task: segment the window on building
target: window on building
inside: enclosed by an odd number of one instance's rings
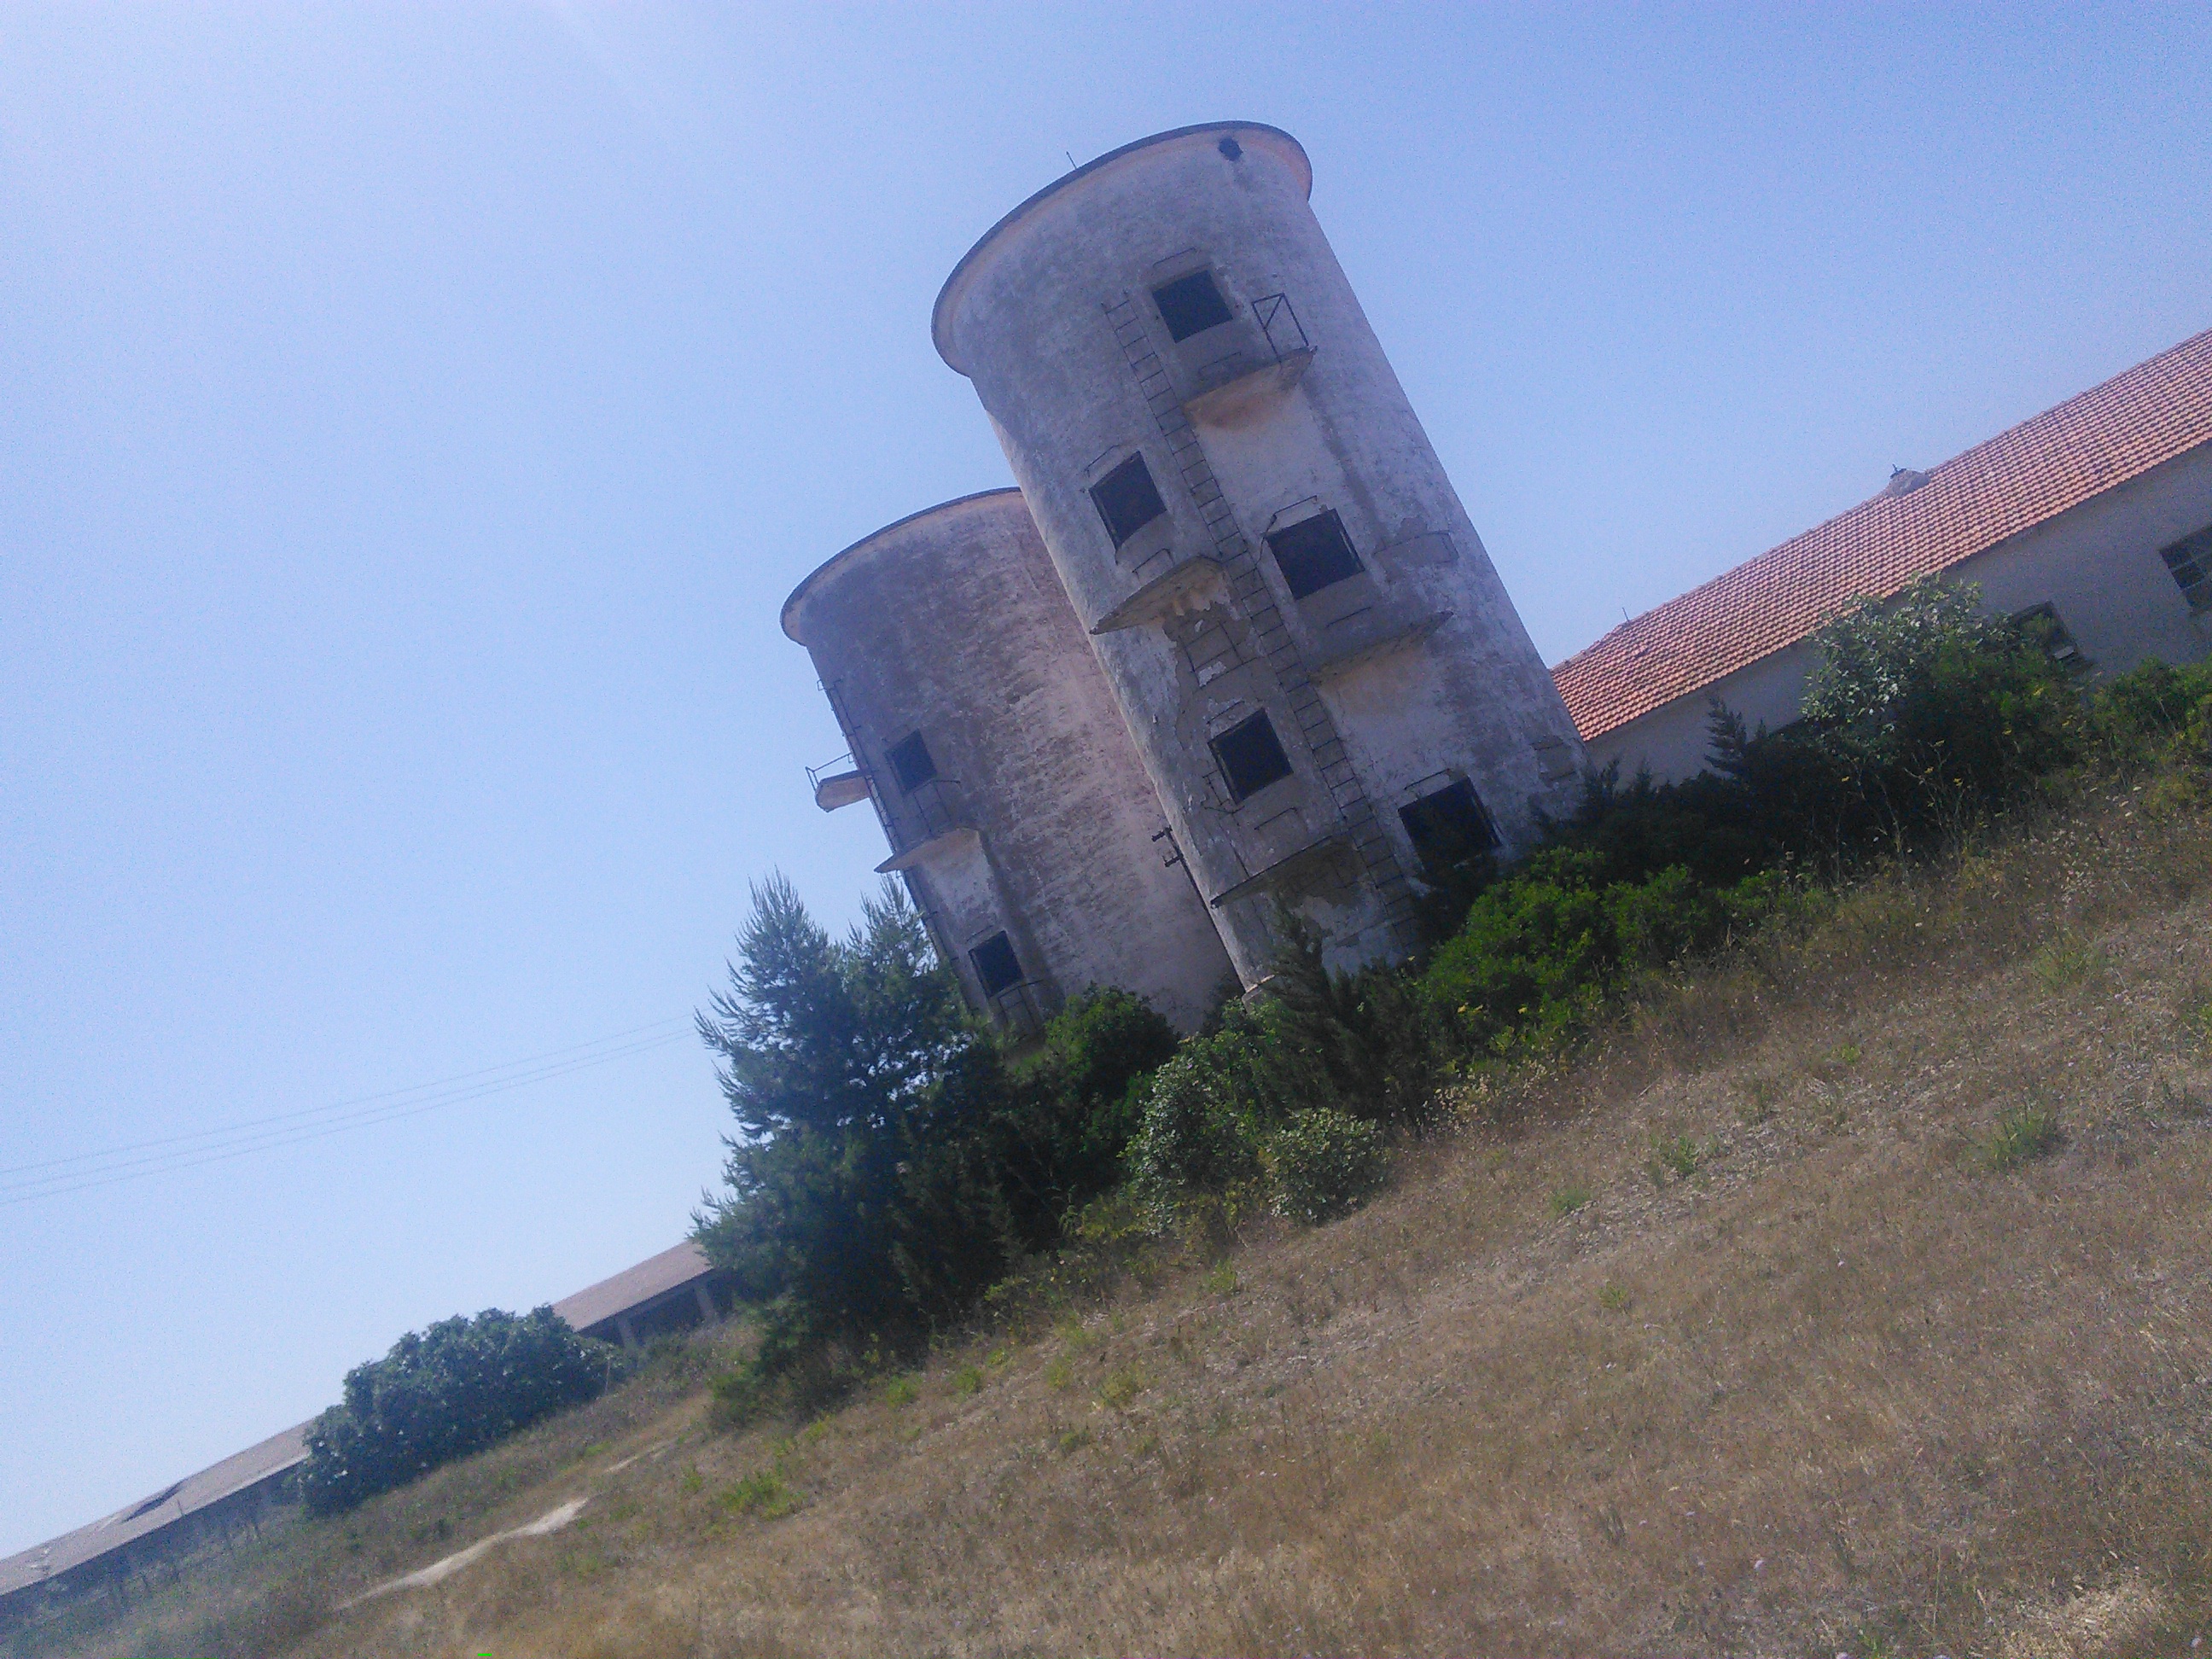
[[[1173,341],[1180,342],[1231,319],[1232,313],[1211,271],[1201,270],[1154,289],[1152,297]]]
[[[1294,599],[1301,599],[1359,573],[1364,568],[1353,550],[1335,511],[1329,510],[1267,535],[1266,540]]]
[[[2052,661],[2063,665],[2076,665],[2081,661],[2080,648],[2057,611],[2054,604],[2047,602],[2019,612],[2014,620],[2027,626],[2031,636],[2040,640]]]
[[[1292,769],[1267,714],[1262,710],[1211,739],[1211,745],[1233,801],[1239,803],[1272,783],[1291,775]]]
[[[2160,550],[2160,556],[2194,611],[2212,610],[2212,527],[2208,527]]]
[[[969,950],[969,955],[985,997],[992,998],[1021,982],[1024,977],[1009,938],[1003,931]]]
[[[1470,782],[1462,779],[1400,808],[1401,822],[1425,866],[1436,868],[1456,863],[1471,855],[1496,848],[1499,843],[1493,824]]]
[[[893,745],[888,753],[888,758],[895,776],[903,792],[910,793],[937,776],[936,764],[921,734],[917,731]]]
[[[1142,454],[1136,454],[1116,467],[1089,491],[1117,549],[1146,526],[1167,511]]]

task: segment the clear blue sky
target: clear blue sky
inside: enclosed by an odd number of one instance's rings
[[[0,1155],[9,1169],[454,1077],[684,1016],[715,983],[751,877],[781,864],[826,918],[848,920],[882,849],[866,812],[817,813],[800,769],[842,746],[777,607],[806,569],[884,521],[1008,476],[969,389],[930,349],[928,307],[959,253],[1006,209],[1077,161],[1164,127],[1230,117],[1284,125],[1312,153],[1316,207],[1542,651],[1554,661],[1620,620],[1874,493],[1893,464],[1929,465],[2212,323],[2212,27],[2203,9],[1626,10],[1317,6],[790,8],[13,4],[0,15]],[[717,1163],[723,1112],[702,1051],[682,1039],[603,1066],[299,1146],[0,1209],[0,1551],[77,1524],[322,1407],[346,1368],[437,1316],[551,1300],[676,1241]]]

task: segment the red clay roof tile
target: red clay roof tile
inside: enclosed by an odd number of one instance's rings
[[[1908,494],[1879,495],[1614,629],[1553,669],[1554,678],[1583,738],[1589,740],[1802,639],[1854,598],[1890,595],[1922,576],[1942,571],[2212,439],[2212,331],[2207,331],[1955,457]]]

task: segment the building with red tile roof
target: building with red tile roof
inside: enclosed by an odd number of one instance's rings
[[[1887,598],[1917,579],[1936,574],[1981,585],[1987,604],[2010,614],[2050,605],[2072,641],[2100,671],[2121,671],[2147,655],[2190,661],[2212,649],[2212,331],[2206,331],[1923,473],[1900,471],[1880,495],[1616,629],[1553,671],[1594,761],[1677,778],[1703,767],[1709,706],[1716,697],[1752,722],[1778,726],[1794,719],[1817,627],[1859,597]]]

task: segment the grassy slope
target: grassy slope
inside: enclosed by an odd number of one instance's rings
[[[2049,1656],[2181,1650],[2212,1622],[2212,820],[2138,813],[2123,797],[1929,890],[1877,884],[1803,944],[1764,945],[1649,999],[1635,1021],[1576,1066],[1472,1107],[1467,1126],[1407,1158],[1395,1190],[1351,1220],[1310,1234],[1260,1229],[1220,1265],[1189,1257],[1064,1323],[985,1336],[921,1373],[910,1404],[876,1397],[823,1419],[780,1453],[793,1512],[736,1512],[719,1495],[776,1460],[787,1425],[714,1436],[695,1386],[663,1376],[328,1526],[304,1528],[53,1652],[551,1656],[1727,1650]],[[571,1531],[507,1545],[440,1585],[327,1614],[359,1589],[585,1492],[592,1502]],[[1975,1155],[2001,1112],[2054,1108],[2066,1138],[2054,1154],[1992,1172]],[[1654,1143],[1686,1134],[1702,1161],[1686,1177],[1652,1164]]]

